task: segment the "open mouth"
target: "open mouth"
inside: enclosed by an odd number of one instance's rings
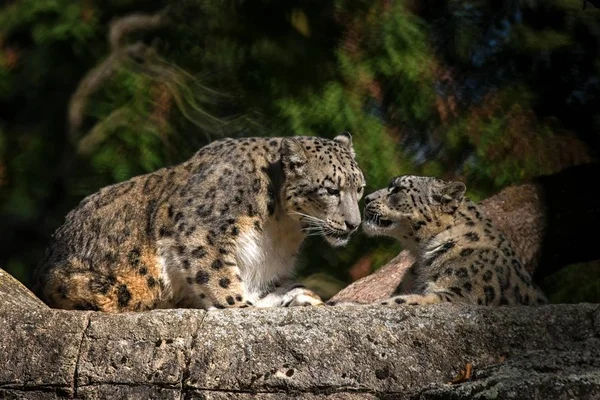
[[[350,236],[350,232],[331,232],[333,233],[328,233],[327,236],[328,236],[335,239],[342,240],[347,240]]]
[[[390,227],[393,223],[393,221],[381,217],[381,214],[376,213],[371,211],[366,211],[365,220],[370,224],[379,227]]]
[[[373,221],[377,226],[384,227],[388,227],[392,225],[393,223],[393,221],[385,219],[379,219],[374,221]]]
[[[326,239],[334,243],[344,243],[348,241],[353,231],[345,230],[340,230],[333,228],[329,226],[321,225],[312,225],[307,221],[301,220],[302,231],[309,235],[313,236],[317,235],[325,237]]]

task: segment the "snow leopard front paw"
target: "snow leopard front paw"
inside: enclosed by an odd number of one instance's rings
[[[301,287],[297,287],[287,292],[284,296],[283,307],[305,306],[321,306],[325,305],[319,295],[308,289]]]

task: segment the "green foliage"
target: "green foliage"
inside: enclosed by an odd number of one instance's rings
[[[332,82],[326,85],[322,92],[308,95],[301,98],[288,98],[278,101],[280,115],[288,120],[286,122],[293,132],[306,135],[332,136],[346,130],[354,133],[353,140],[355,148],[360,149],[356,159],[365,173],[369,188],[374,189],[387,185],[391,177],[400,173],[400,163],[393,139],[374,116],[359,112],[363,106],[357,98],[340,84]],[[388,163],[381,163],[382,158]]]
[[[596,262],[588,263],[574,264],[560,270],[543,280],[541,287],[548,295],[550,303],[574,303],[587,302],[596,303],[600,297],[600,263]]]
[[[580,0],[560,0],[499,3],[493,0],[426,2],[371,0],[310,2],[306,1],[186,0],[177,2],[132,0],[120,1],[15,0],[0,8],[0,217],[10,222],[0,243],[0,264],[25,281],[43,251],[50,234],[82,197],[105,185],[183,161],[204,144],[223,136],[315,135],[332,137],[347,129],[352,133],[358,161],[367,178],[368,192],[386,185],[393,176],[409,173],[464,179],[472,199],[480,200],[503,187],[591,159],[598,147],[600,58],[598,54],[600,10],[590,8],[583,12]],[[401,248],[391,240],[366,238],[359,232],[347,248],[334,251],[318,239],[309,240],[300,263],[302,276],[328,295],[350,280],[350,270],[366,257],[374,270],[396,255]],[[151,13],[165,9],[172,24],[160,29],[132,34],[125,43],[146,43],[144,61],[127,58],[90,93],[83,93],[82,122],[73,136],[69,135],[67,112],[71,98],[84,76],[111,58],[107,38],[111,20],[133,13]]]
[[[25,30],[29,32],[35,44],[40,46],[44,46],[63,41],[68,41],[74,44],[75,49],[84,44],[94,34],[97,27],[97,20],[93,15],[85,16],[86,2],[77,3],[66,0],[47,0],[43,1],[31,0],[23,0],[7,6],[0,15],[0,24],[4,33],[11,33]]]
[[[408,12],[401,2],[396,2],[392,9],[386,12],[381,21],[381,32],[374,31],[381,35],[381,42],[367,53],[368,62],[377,77],[388,84],[390,89],[393,93],[393,104],[400,114],[398,118],[408,123],[422,124],[434,117],[434,105],[435,100],[433,67],[434,63],[433,48],[428,44],[429,40],[424,22]]]
[[[561,48],[571,45],[573,40],[571,36],[565,33],[549,30],[536,31],[528,27],[521,26],[515,29],[515,37],[513,40],[515,44],[515,48],[522,52],[532,52],[555,51]]]

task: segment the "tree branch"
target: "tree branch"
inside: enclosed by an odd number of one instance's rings
[[[166,24],[165,11],[153,15],[139,14],[133,14],[114,20],[110,25],[108,36],[111,52],[107,58],[99,65],[88,72],[80,82],[76,90],[71,97],[68,109],[68,135],[70,143],[76,147],[80,130],[83,122],[85,109],[92,94],[105,84],[126,61],[133,60],[139,62],[143,62],[149,54],[149,49],[147,45],[140,41],[125,46],[127,36],[134,32],[156,29]]]
[[[108,39],[112,53],[123,47],[127,36],[134,32],[153,30],[162,27],[166,21],[165,17],[166,13],[162,11],[156,14],[140,14],[142,13],[131,14],[121,18],[114,20],[110,23]]]

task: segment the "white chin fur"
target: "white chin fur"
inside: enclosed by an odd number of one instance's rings
[[[378,225],[371,221],[364,221],[361,225],[363,232],[367,234],[368,236],[372,236],[385,235],[392,231],[396,224],[394,223],[387,227],[383,227]]]
[[[326,241],[333,247],[341,247],[345,246],[349,242],[349,238],[343,238],[345,239],[326,236],[325,237]]]

